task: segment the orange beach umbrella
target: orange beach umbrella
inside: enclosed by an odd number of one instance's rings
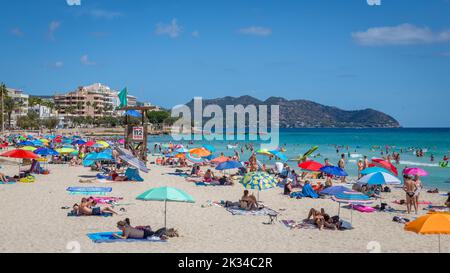
[[[440,212],[434,212],[418,218],[415,220],[406,224],[404,229],[407,231],[412,231],[419,234],[439,234],[439,253],[440,251],[440,234],[450,234],[450,213]]]
[[[189,151],[190,154],[195,155],[199,157],[206,157],[212,154],[211,153],[211,152],[206,149],[202,147],[203,148],[195,148]]]

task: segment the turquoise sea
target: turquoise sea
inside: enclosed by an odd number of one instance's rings
[[[287,150],[284,154],[290,159],[302,155],[312,147],[318,145],[319,149],[312,154],[318,156],[312,159],[323,163],[324,159],[328,158],[332,164],[337,164],[340,154],[345,153],[347,162],[346,171],[352,176],[357,176],[357,170],[356,164],[359,157],[366,155],[370,158],[381,157],[381,151],[385,152],[387,144],[390,148],[390,153],[394,151],[399,152],[403,150],[400,163],[397,167],[400,173],[406,167],[419,167],[425,169],[430,175],[423,178],[424,185],[428,188],[438,188],[442,190],[450,190],[450,167],[442,168],[439,164],[445,155],[450,156],[450,128],[401,128],[397,129],[280,129],[280,146],[285,145]],[[234,149],[227,149],[227,144],[238,144],[243,147],[246,143],[253,143],[256,149],[260,148],[258,141],[194,141],[193,145],[185,141],[173,141],[172,136],[156,136],[149,138],[149,149],[153,149],[154,143],[179,143],[193,147],[198,147],[206,143],[212,145],[217,149],[216,154],[223,152],[227,155],[234,155]],[[425,149],[424,157],[416,157],[414,149]],[[262,163],[274,164],[275,160],[270,161],[264,156],[257,156]],[[245,160],[250,156],[250,152],[244,149],[244,156],[240,157]],[[287,162],[293,167],[299,170],[295,162]],[[434,155],[434,162],[431,161],[430,155]],[[337,154],[336,146],[340,147]]]

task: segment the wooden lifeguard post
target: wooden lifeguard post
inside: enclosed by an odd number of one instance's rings
[[[144,106],[128,107],[129,106],[117,109],[121,111],[125,111],[125,132],[124,138],[125,140],[124,147],[132,152],[135,156],[139,158],[145,162],[147,162],[147,145],[148,135],[147,114],[149,110],[155,109],[155,106]],[[128,110],[133,110],[137,112],[141,115],[139,124],[132,123],[130,117],[126,113]]]

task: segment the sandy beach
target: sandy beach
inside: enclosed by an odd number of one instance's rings
[[[146,253],[201,252],[237,253],[248,252],[369,252],[374,246],[382,252],[438,252],[438,237],[434,235],[420,235],[402,230],[404,225],[391,221],[395,214],[411,219],[416,215],[383,212],[365,213],[353,211],[353,230],[341,231],[298,229],[290,229],[283,225],[279,220],[294,220],[299,221],[305,218],[310,208],[323,208],[331,215],[337,214],[338,204],[330,199],[292,199],[282,195],[282,188],[276,188],[260,192],[260,198],[266,206],[279,212],[278,221],[272,225],[263,224],[269,220],[269,216],[234,216],[222,207],[216,205],[204,207],[208,200],[218,201],[223,200],[237,201],[242,196],[243,186],[237,182],[234,186],[220,187],[201,187],[178,176],[169,175],[174,169],[150,164],[151,171],[147,174],[141,173],[145,181],[141,183],[81,184],[78,180],[89,178],[96,174],[87,168],[64,165],[49,165],[51,175],[37,175],[35,183],[26,184],[0,185],[0,218],[2,222],[0,229],[0,252],[69,252],[73,251],[90,252],[141,252]],[[164,204],[160,202],[146,202],[135,200],[136,196],[149,189],[161,186],[170,186],[184,190],[195,198],[196,203],[168,203],[168,227],[177,228],[181,236],[177,238],[171,238],[167,243],[93,243],[85,234],[98,232],[117,231],[116,226],[117,221],[129,217],[134,225],[151,225],[154,230],[164,225]],[[79,202],[82,196],[69,194],[65,189],[70,186],[95,186],[113,187],[111,196],[124,198],[123,203],[131,203],[114,209],[126,208],[126,212],[119,216],[109,217],[67,217],[68,210],[61,208]],[[395,188],[392,193],[383,193],[383,200],[394,208],[405,210],[404,206],[392,204],[393,200],[404,199],[404,192]],[[14,175],[19,170],[15,160],[3,160],[1,172]],[[421,199],[429,201],[441,206],[446,197],[436,194],[422,193]],[[450,252],[450,238],[441,235],[441,252]],[[341,208],[341,217],[350,221],[350,210]],[[420,214],[426,213],[421,206]]]

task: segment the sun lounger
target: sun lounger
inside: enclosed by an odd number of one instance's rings
[[[168,242],[165,240],[163,240],[158,237],[150,237],[146,239],[120,239],[113,236],[113,234],[122,234],[119,232],[104,232],[102,233],[95,233],[87,234],[88,237],[95,243],[109,243],[126,242],[131,243],[129,242],[136,243],[142,243],[161,242]]]

